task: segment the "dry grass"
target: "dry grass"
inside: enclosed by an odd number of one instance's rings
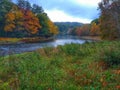
[[[98,41],[101,41],[102,39],[101,40],[100,36],[83,36],[80,38],[85,39]]]

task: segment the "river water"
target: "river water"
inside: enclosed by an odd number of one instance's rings
[[[36,50],[40,48],[47,47],[55,47],[59,45],[63,45],[73,43],[82,44],[86,42],[86,40],[84,40],[76,38],[65,38],[67,39],[63,38],[61,39],[57,39],[53,41],[49,42],[39,43],[30,43],[18,44],[4,45],[0,45],[0,56],[3,56],[11,54],[20,53],[24,52],[28,52]]]

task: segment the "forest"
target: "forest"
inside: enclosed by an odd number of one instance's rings
[[[0,37],[14,37],[18,38],[27,37],[50,37],[58,33],[58,29],[54,24],[49,18],[45,12],[44,11],[42,7],[36,4],[31,5],[31,3],[25,0],[17,0],[16,3],[15,3],[10,0],[0,0],[0,9],[1,7],[0,12]]]

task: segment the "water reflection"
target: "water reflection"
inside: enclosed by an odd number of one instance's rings
[[[10,45],[1,45],[0,48],[0,56],[8,55],[11,54],[18,53],[27,52],[39,49],[39,48],[48,47],[57,47],[59,45],[63,45],[73,43],[83,44],[86,40],[77,39],[73,38],[75,39],[58,39],[50,42],[40,43],[34,43],[24,44]]]

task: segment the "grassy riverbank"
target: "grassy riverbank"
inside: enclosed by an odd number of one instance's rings
[[[0,90],[52,90],[119,90],[120,88],[120,82],[119,84],[120,78],[120,42],[114,41],[112,42],[108,42],[88,43],[80,45],[78,44],[71,44],[63,46],[59,46],[56,48],[46,48],[40,49],[34,52],[30,52],[11,56],[4,57],[0,57]]]
[[[4,44],[15,43],[20,42],[22,40],[19,38],[8,38],[0,37],[0,44]]]
[[[46,37],[35,37],[21,38],[6,38],[0,37],[0,44],[11,44],[24,43],[34,43],[41,42],[45,42],[50,41],[55,39],[52,37],[44,38]]]
[[[82,36],[79,38],[87,40],[99,41],[103,41],[102,40],[100,37],[101,36]]]

